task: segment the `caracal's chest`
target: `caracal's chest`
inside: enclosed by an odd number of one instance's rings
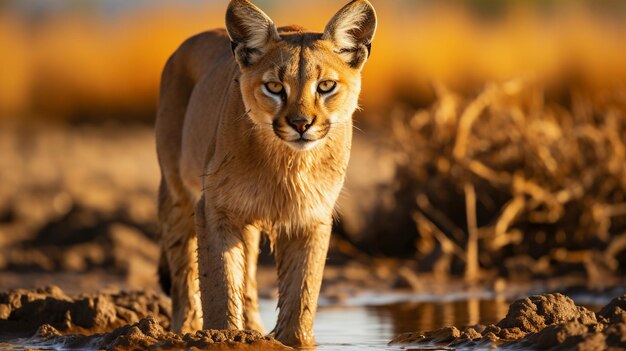
[[[229,210],[247,221],[260,221],[280,224],[325,219],[332,215],[334,206],[343,184],[347,160],[305,160],[294,160],[283,162],[258,162],[254,163],[244,162],[235,155],[224,161],[221,169],[206,175],[205,196],[209,196],[217,207]]]

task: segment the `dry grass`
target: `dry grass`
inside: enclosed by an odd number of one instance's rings
[[[608,274],[622,274],[626,264],[626,89],[608,91],[594,98],[582,93],[572,92],[570,106],[563,106],[547,100],[541,85],[531,80],[515,80],[507,83],[489,85],[474,99],[463,98],[450,92],[442,86],[438,86],[438,101],[431,109],[417,111],[408,118],[396,118],[393,130],[394,140],[404,158],[398,170],[397,180],[403,184],[397,194],[413,197],[415,211],[413,215],[420,235],[415,248],[425,264],[445,275],[454,269],[454,264],[465,269],[467,279],[477,278],[478,265],[514,277],[521,275],[541,276],[555,274],[573,267],[584,268],[591,280],[601,279]]]

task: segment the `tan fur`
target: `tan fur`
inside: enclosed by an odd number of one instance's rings
[[[159,107],[156,124],[157,149],[162,172],[159,213],[162,229],[161,246],[171,274],[173,307],[172,329],[177,332],[191,332],[202,327],[216,329],[262,329],[258,308],[255,276],[260,234],[266,233],[274,245],[279,277],[279,317],[274,333],[279,340],[290,345],[311,345],[314,341],[312,328],[331,228],[334,205],[342,187],[349,158],[352,133],[352,118],[360,90],[360,71],[367,57],[376,22],[373,7],[365,0],[351,1],[331,20],[324,33],[310,33],[296,27],[276,28],[268,16],[246,0],[232,0],[227,11],[227,30],[213,30],[190,38],[172,55],[163,72]],[[306,116],[313,121],[302,135],[288,124],[288,118]],[[269,81],[281,82],[286,94],[281,97],[270,94],[263,84]],[[338,84],[332,93],[320,94],[316,87],[323,80],[334,80]],[[298,137],[310,141],[298,143]]]

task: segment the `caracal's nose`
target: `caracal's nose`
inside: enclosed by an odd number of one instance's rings
[[[299,133],[301,134],[305,133],[308,129],[313,123],[313,119],[302,116],[299,116],[295,117],[289,117],[287,120],[288,124],[295,130]]]

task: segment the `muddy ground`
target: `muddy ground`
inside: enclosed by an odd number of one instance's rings
[[[4,345],[0,341],[0,348],[9,347],[12,339],[23,338],[18,344],[34,349],[42,348],[99,349],[113,350],[159,348],[183,349],[190,348],[217,350],[248,350],[253,349],[276,350],[285,350],[289,349],[271,338],[252,331],[203,331],[193,334],[177,335],[168,331],[170,312],[169,301],[161,294],[149,292],[138,292],[101,293],[70,298],[59,287],[52,286],[44,288],[29,290],[19,289],[0,293],[0,340],[6,341]]]
[[[133,349],[185,349],[190,348],[214,350],[286,350],[290,349],[271,338],[252,331],[200,331],[193,334],[178,335],[168,331],[170,312],[169,300],[159,293],[134,291],[130,292],[86,294],[71,298],[56,286],[32,290],[18,289],[0,293],[0,349],[5,349],[17,344],[32,349],[45,349],[56,348],[122,350]],[[491,348],[557,350],[614,350],[626,348],[626,295],[615,298],[596,313],[575,304],[571,298],[559,293],[535,295],[517,300],[510,305],[507,316],[494,325],[475,325],[467,327],[450,326],[430,331],[407,333],[398,336],[390,342],[391,346],[411,348],[440,347],[458,349]]]
[[[558,293],[532,296],[518,300],[511,304],[506,317],[494,325],[479,325],[462,328],[451,326],[425,332],[407,333],[400,335],[390,342],[391,345],[434,345],[456,349],[488,348],[558,350],[621,350],[626,348],[626,294],[616,298],[596,313],[580,306],[575,305],[572,299],[564,295]]]

